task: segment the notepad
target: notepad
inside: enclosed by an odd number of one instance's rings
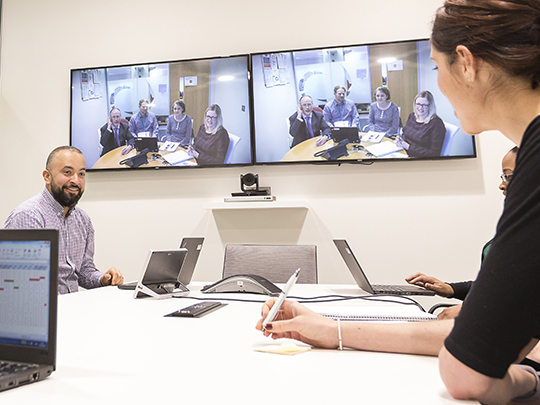
[[[371,153],[376,156],[380,158],[403,150],[403,148],[397,145],[392,142],[382,142],[375,145],[367,146],[366,149]],[[364,138],[361,139],[364,141]]]
[[[379,143],[382,141],[385,135],[385,132],[381,132],[369,131],[367,133],[362,136],[362,142]]]
[[[438,320],[436,315],[420,311],[416,306],[405,305],[397,306],[354,306],[330,307],[314,306],[310,308],[321,315],[332,319],[344,321],[363,321],[386,322],[421,322]]]
[[[181,150],[176,151],[176,152],[168,154],[163,154],[163,158],[172,165],[178,165],[185,164],[194,158],[186,152],[187,151]]]

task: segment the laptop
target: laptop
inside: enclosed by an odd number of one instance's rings
[[[135,139],[135,147],[137,152],[140,152],[145,149],[148,148],[150,152],[156,152],[159,150],[158,143],[158,139],[155,137],[138,137],[136,138]]]
[[[169,298],[173,296],[180,296],[189,294],[189,289],[184,285],[178,281],[179,275],[184,261],[187,254],[187,249],[176,249],[172,250],[150,250],[141,276],[135,288],[134,294],[134,298],[145,298],[149,297],[156,298]]]
[[[360,139],[358,127],[354,126],[355,127],[331,127],[331,137],[333,138],[334,142],[338,143],[344,139],[348,139],[349,143],[360,143]]]
[[[38,381],[47,378],[56,368],[57,306],[58,274],[58,231],[50,229],[0,229],[0,391],[6,390]]]
[[[181,241],[180,248],[187,249],[188,252],[181,269],[180,274],[178,279],[181,283],[188,286],[191,281],[199,255],[202,249],[204,238],[202,237],[186,237]]]
[[[204,237],[186,237],[181,240],[180,248],[184,248],[188,251],[181,269],[178,281],[187,286],[191,281],[200,252],[204,241]],[[139,282],[137,281],[131,281],[118,286],[119,289],[128,290],[134,290]]]
[[[341,255],[359,287],[363,290],[371,294],[413,295],[424,295],[433,296],[435,293],[422,287],[410,285],[372,285],[365,274],[348,244],[346,240],[339,240],[335,239],[334,242]]]

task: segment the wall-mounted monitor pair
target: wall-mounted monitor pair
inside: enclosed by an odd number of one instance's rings
[[[156,138],[159,149],[147,152],[147,162],[136,168],[163,168],[222,167],[228,165],[323,163],[336,164],[320,152],[335,145],[341,134],[350,140],[346,155],[339,157],[339,163],[360,161],[465,158],[476,157],[474,138],[463,133],[451,105],[437,87],[437,73],[430,58],[429,40],[407,41],[248,54],[233,56],[119,66],[73,69],[71,73],[71,143],[84,153],[88,170],[129,168],[127,162],[139,152],[135,146],[144,142],[144,138]],[[352,133],[341,128],[354,128],[358,133]]]

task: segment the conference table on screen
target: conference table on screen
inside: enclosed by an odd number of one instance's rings
[[[283,340],[274,341],[255,329],[256,321],[260,318],[262,303],[269,297],[257,294],[203,294],[199,290],[206,283],[191,283],[189,296],[183,298],[153,299],[133,299],[133,291],[107,287],[59,296],[57,370],[43,381],[0,393],[0,402],[4,405],[36,403],[57,405],[170,403],[187,404],[347,404],[351,403],[374,404],[409,404],[420,405],[478,403],[452,400],[440,379],[437,357],[368,352],[346,349],[342,351],[315,348],[292,356],[260,352],[253,349],[283,344]],[[296,284],[290,294],[299,298],[335,294],[361,295],[362,291],[355,286],[343,285]],[[198,302],[195,298],[217,299],[226,305],[200,318],[163,317],[165,315]],[[342,302],[310,304],[315,309],[330,306],[338,312],[349,306],[354,307],[387,305],[393,308],[403,304],[349,300]]]
[[[338,145],[331,140],[320,146],[316,145],[317,140],[322,137],[318,136],[304,141],[296,145],[287,152],[282,159],[283,162],[292,161],[292,162],[301,161],[321,161],[326,160],[321,156],[315,156],[317,153],[329,148]],[[377,143],[363,142],[359,143],[351,143],[347,144],[347,148],[348,156],[343,156],[337,159],[340,160],[357,160],[372,159],[376,157],[368,154],[365,148]],[[401,158],[408,158],[407,154],[403,149],[395,154]],[[381,142],[394,142],[390,139],[385,137]],[[361,145],[363,148],[359,150],[354,150],[357,145]],[[359,132],[360,137],[366,133]]]
[[[129,168],[129,166],[125,164],[120,164],[121,161],[135,156],[139,153],[133,148],[126,155],[122,154],[122,150],[126,147],[122,146],[109,151],[98,159],[92,168],[95,169],[118,168]],[[152,155],[156,153],[163,156],[174,152],[165,151],[161,151],[147,153],[147,157],[148,163],[144,164],[138,167],[162,167],[171,166],[158,159],[153,159]],[[196,164],[196,160],[191,158],[190,162]],[[185,150],[185,149],[179,147],[174,151]],[[163,145],[160,141],[158,144]]]

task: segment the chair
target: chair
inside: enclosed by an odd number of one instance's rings
[[[102,154],[103,149],[103,145],[101,145],[101,128],[99,128],[97,129],[98,139],[97,145],[98,147],[98,156],[101,156]]]
[[[240,141],[241,139],[240,137],[229,133],[229,139],[230,139],[228,148],[224,163],[227,164],[233,163],[232,158],[236,147]]]
[[[459,127],[455,125],[445,122],[444,123],[446,130],[445,138],[441,152],[441,156],[449,156],[450,154],[453,141],[454,138],[459,129]]]
[[[253,245],[231,244],[226,246],[223,271],[223,278],[234,275],[241,274],[254,274],[264,277],[274,283],[286,283],[296,269],[301,268],[298,278],[298,283],[309,284],[317,284],[316,245]]]

